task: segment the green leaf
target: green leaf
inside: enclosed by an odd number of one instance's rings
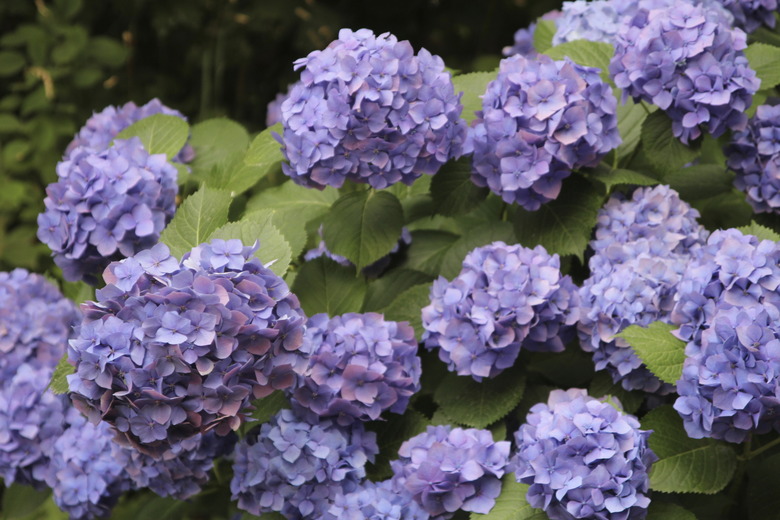
[[[645,520],[697,520],[697,517],[692,513],[686,509],[676,504],[668,502],[663,502],[653,499],[648,508],[648,514]]]
[[[431,183],[431,192],[436,212],[443,215],[449,216],[460,215],[473,209],[488,196],[489,188],[476,186],[471,179],[471,160],[467,156],[456,161],[452,161],[444,165],[434,177]]]
[[[643,123],[650,113],[658,109],[655,105],[650,105],[644,102],[636,103],[629,99],[624,103],[619,103],[617,108],[618,126],[618,130],[622,140],[616,151],[619,159],[629,157],[635,150],[640,140]]]
[[[195,174],[201,171],[208,172],[215,167],[228,160],[232,155],[245,154],[250,142],[249,134],[243,126],[227,118],[214,118],[193,125],[190,145],[195,149],[195,158],[190,164]]]
[[[747,47],[744,52],[750,64],[750,68],[753,69],[761,80],[761,84],[760,88],[764,90],[772,88],[780,84],[780,47],[763,43],[753,43]]]
[[[427,283],[414,286],[404,291],[389,305],[380,311],[385,315],[385,319],[395,321],[407,321],[414,328],[417,338],[420,338],[423,332],[421,314],[421,310],[430,303],[430,284]]]
[[[368,190],[348,193],[337,200],[323,220],[323,238],[329,250],[350,260],[359,270],[388,254],[399,240],[404,222],[403,211],[400,203],[394,195],[381,191]]]
[[[366,284],[362,279],[357,277],[354,268],[342,266],[327,258],[321,257],[308,262],[304,263],[294,281],[292,290],[298,297],[304,310],[308,316],[324,312],[330,316],[334,316],[349,312],[360,312],[366,292]]]
[[[722,164],[699,164],[667,172],[663,177],[663,182],[678,192],[683,199],[687,200],[708,198],[732,191],[734,174]]]
[[[35,511],[44,504],[51,494],[51,489],[46,488],[40,491],[36,490],[30,486],[13,483],[3,492],[2,509],[2,519],[9,520],[23,519]]]
[[[366,297],[362,309],[363,312],[377,312],[391,304],[400,294],[413,286],[431,282],[433,277],[426,273],[409,269],[394,269],[382,275],[382,277],[368,284]]]
[[[284,392],[280,390],[276,390],[269,395],[265,397],[251,401],[251,405],[255,408],[249,416],[255,421],[245,423],[252,427],[262,424],[268,421],[281,410],[289,407],[289,402]]]
[[[487,85],[497,77],[497,70],[490,72],[475,72],[467,74],[456,75],[452,79],[455,91],[464,93],[461,99],[463,106],[462,118],[469,124],[476,118],[475,112],[482,110],[482,97],[487,89]]]
[[[525,376],[518,374],[517,370],[508,369],[494,378],[486,378],[481,382],[475,381],[472,377],[458,375],[451,373],[444,377],[434,394],[434,401],[440,406],[440,410],[448,417],[459,424],[476,428],[484,428],[503,418],[514,408],[518,405],[523,396],[525,388]]]
[[[760,457],[751,461],[748,472],[747,497],[746,501],[748,508],[750,520],[777,520],[780,509],[780,453],[769,456]]]
[[[172,255],[179,258],[194,247],[204,242],[220,227],[228,222],[228,212],[232,199],[228,192],[204,187],[189,196],[177,210],[172,220],[161,234],[160,241],[169,247]]]
[[[412,231],[412,241],[407,250],[405,265],[410,268],[434,276],[439,275],[442,262],[446,254],[459,237],[458,235],[445,231],[429,230],[420,230],[416,231]]]
[[[624,169],[612,169],[600,166],[587,174],[589,178],[596,180],[605,185],[608,194],[613,187],[621,185],[628,185],[651,186],[661,183],[660,181],[644,174],[632,170]]]
[[[444,255],[441,265],[441,275],[449,279],[453,278],[459,274],[462,268],[463,261],[468,253],[478,247],[490,244],[496,241],[502,241],[508,244],[512,244],[517,243],[510,223],[506,222],[501,221],[488,223],[469,229],[464,235],[454,242]]]
[[[227,240],[232,239],[239,239],[246,245],[252,245],[257,239],[261,245],[254,255],[266,265],[270,262],[274,262],[268,267],[277,275],[282,276],[286,273],[292,257],[290,246],[280,231],[272,223],[273,213],[269,211],[258,211],[245,216],[242,220],[226,224],[215,231],[209,236],[208,240],[216,238]]]
[[[583,40],[576,40],[578,41],[567,42],[548,49],[543,53],[555,60],[561,60],[565,57],[568,57],[577,64],[588,67],[594,67],[600,69],[600,75],[605,82],[612,83],[608,70],[609,64],[614,54],[614,47],[608,43]]]
[[[281,124],[277,124],[261,132],[251,143],[242,161],[237,161],[222,168],[212,168],[211,172],[206,178],[206,183],[212,187],[230,190],[233,195],[242,193],[252,187],[261,179],[276,169],[280,169],[283,158],[280,145],[274,138],[272,134],[281,130]]]
[[[760,240],[770,240],[776,242],[780,242],[780,234],[777,233],[769,228],[758,224],[754,221],[751,221],[749,225],[736,228],[744,234],[748,234],[756,236]]]
[[[528,356],[528,361],[523,364],[529,368],[527,370],[541,374],[549,381],[559,386],[583,386],[594,377],[594,369],[591,355],[586,353],[581,349],[572,344],[562,352],[529,352],[520,354]]]
[[[528,491],[529,485],[517,482],[514,473],[506,473],[502,479],[502,487],[500,495],[496,499],[496,503],[488,514],[470,513],[470,520],[547,520],[548,516],[542,510],[531,507],[528,503],[526,497]]]
[[[23,55],[14,51],[0,51],[0,77],[5,77],[13,75],[22,70],[26,63],[26,61]]]
[[[90,300],[94,301],[95,297],[95,288],[84,282],[79,281],[77,282],[70,282],[66,281],[62,283],[62,289],[63,295],[72,300],[77,304],[81,304],[85,301]]]
[[[21,123],[15,115],[2,113],[0,116],[0,133],[11,133],[19,131],[21,128]]]
[[[552,47],[552,41],[557,29],[556,24],[554,20],[546,20],[539,18],[541,19],[537,19],[536,26],[533,35],[533,41],[534,47],[538,53],[544,54],[549,49]]]
[[[582,261],[592,230],[596,223],[597,215],[603,203],[604,197],[595,186],[579,177],[573,177],[565,180],[559,197],[555,200],[542,205],[540,209],[534,212],[518,209],[515,216],[515,233],[520,243],[527,248],[542,245],[550,254],[573,255]]]
[[[160,114],[156,114],[140,120],[120,132],[114,139],[128,139],[132,137],[139,137],[146,151],[151,154],[165,154],[170,161],[179,153],[186,143],[189,135],[189,125],[182,119],[176,116]]]
[[[699,155],[696,151],[682,144],[678,138],[672,134],[672,123],[668,116],[662,111],[656,111],[649,115],[642,124],[641,139],[646,154],[651,163],[664,172],[678,170],[695,159]]]
[[[642,392],[630,392],[625,390],[620,383],[614,383],[610,375],[607,372],[603,371],[597,371],[588,389],[588,394],[593,397],[599,398],[608,396],[612,396],[618,399],[626,413],[635,414],[644,400],[644,396]]]
[[[648,439],[649,446],[660,459],[652,465],[650,476],[650,488],[656,491],[672,493],[693,493],[714,494],[723,489],[731,479],[736,467],[736,456],[730,445],[711,439],[691,439],[684,429],[681,418],[669,404],[650,411],[641,421],[643,429],[654,431]]]
[[[124,63],[128,55],[128,50],[118,41],[108,37],[98,36],[90,39],[88,48],[87,49],[92,58],[96,60],[101,65],[113,68],[118,68]]]
[[[685,342],[672,335],[670,331],[675,330],[680,326],[657,321],[652,323],[646,328],[635,325],[631,325],[616,335],[626,341],[653,374],[663,381],[674,385],[681,378],[683,365],[685,358]]]
[[[69,392],[69,386],[67,380],[67,376],[76,373],[75,367],[68,362],[67,352],[59,361],[55,369],[48,387],[54,394],[65,394]]]
[[[367,422],[367,429],[377,434],[377,444],[379,448],[379,453],[374,464],[368,467],[369,477],[374,481],[384,480],[393,474],[389,464],[390,461],[398,458],[398,451],[402,443],[426,430],[431,423],[427,418],[420,413],[410,408],[403,415],[387,414],[387,420]]]

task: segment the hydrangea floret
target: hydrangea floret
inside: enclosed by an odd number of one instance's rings
[[[450,282],[441,276],[433,283],[430,294],[431,304],[422,309],[423,340],[428,350],[439,349],[439,358],[460,375],[469,375],[478,381],[485,377],[494,377],[514,364],[521,348],[538,351],[563,351],[566,341],[574,337],[574,327],[579,315],[579,298],[577,290],[570,277],[561,275],[559,255],[551,255],[541,246],[531,249],[518,245],[509,245],[499,241],[473,250],[465,257],[460,274]]]
[[[138,137],[125,140],[119,140],[111,147],[100,152],[81,147],[75,149],[57,165],[58,181],[47,186],[46,211],[38,216],[38,238],[51,248],[55,260],[67,280],[91,280],[112,261],[131,256],[156,244],[163,229],[176,210],[177,180],[177,169],[167,162],[165,154],[148,154]]]
[[[756,114],[749,120],[748,127],[743,131],[735,133],[725,151],[729,168],[736,173],[734,184],[738,189],[746,193],[747,200],[756,212],[780,213],[780,105],[761,105],[757,107]]]
[[[240,509],[256,515],[277,511],[290,520],[299,520],[311,518],[323,518],[337,496],[355,492],[366,475],[365,464],[373,460],[378,451],[375,433],[365,431],[362,423],[357,422],[348,427],[342,427],[329,418],[312,423],[302,419],[291,410],[283,409],[269,421],[251,431],[237,445],[234,458],[234,476],[229,487]]]
[[[455,428],[443,426],[427,426],[426,431],[404,442],[399,449],[399,459],[391,462],[394,475],[392,480],[394,489],[401,493],[408,493],[429,514],[431,519],[440,520],[451,518],[457,510],[487,514],[495,504],[495,500],[501,490],[501,479],[509,461],[510,445],[508,441],[495,442],[489,430]]]
[[[284,172],[298,184],[321,189],[327,186],[340,187],[347,179],[380,189],[399,182],[410,184],[423,174],[433,174],[450,159],[461,155],[467,132],[466,123],[460,117],[462,106],[442,59],[422,49],[415,55],[411,44],[387,33],[377,36],[367,28],[356,31],[342,29],[337,40],[321,51],[315,51],[295,62],[295,69],[301,69],[301,78],[282,105]]]
[[[664,110],[671,119],[673,134],[686,144],[700,136],[703,129],[717,138],[728,129],[743,130],[747,123],[746,109],[751,105],[753,94],[758,90],[760,83],[743,52],[747,45],[745,33],[740,29],[730,27],[716,10],[683,2],[664,9],[639,10],[628,23],[622,24],[616,40],[615,51],[609,69],[617,87],[623,89],[624,95],[652,103]]]
[[[637,419],[617,408],[618,403],[604,402],[588,396],[585,390],[573,388],[568,390],[552,390],[547,403],[539,403],[531,408],[525,422],[515,434],[517,452],[513,459],[517,481],[530,485],[526,496],[530,505],[544,510],[551,520],[590,519],[594,518],[631,520],[645,518],[650,500],[648,495],[650,466],[657,458],[647,445],[647,439],[651,432],[641,430]]]
[[[431,516],[419,506],[405,490],[393,490],[391,479],[378,483],[367,481],[362,482],[357,489],[349,493],[337,494],[322,520],[428,520]]]
[[[192,249],[178,262],[163,243],[108,267],[104,275],[107,286],[97,292],[97,301],[84,304],[85,317],[77,338],[70,342],[69,361],[77,367],[77,373],[67,377],[75,405],[95,423],[102,418],[114,425],[123,440],[156,457],[183,440],[212,429],[222,436],[240,427],[252,398],[261,398],[278,389],[288,389],[305,367],[307,355],[301,347],[305,318],[298,301],[283,280],[252,256],[259,245],[245,247],[239,240],[213,240]]]
[[[555,61],[541,55],[532,60],[517,54],[501,61],[497,78],[489,83],[471,133],[473,145],[472,181],[479,186],[486,186],[508,203],[515,203],[532,212],[559,195],[562,180],[570,175],[572,170],[596,165],[606,153],[619,145],[621,141],[617,128],[617,102],[610,87],[600,79],[597,69],[580,66],[569,60]]]
[[[307,369],[293,393],[292,403],[323,417],[333,417],[340,425],[348,425],[355,420],[366,421],[379,419],[385,411],[401,414],[407,409],[410,397],[420,389],[421,362],[417,354],[418,346],[414,329],[406,322],[386,321],[380,313],[348,313],[330,318],[325,314],[318,314],[308,320],[304,338],[305,350],[312,352]]]

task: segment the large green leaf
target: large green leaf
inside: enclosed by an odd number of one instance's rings
[[[210,171],[234,155],[244,155],[250,142],[249,134],[243,126],[227,118],[214,118],[195,124],[192,128],[192,136],[189,142],[195,151],[195,157],[190,165],[195,173]]]
[[[747,234],[755,236],[761,240],[769,240],[777,242],[780,242],[780,234],[767,227],[758,224],[754,221],[751,221],[749,225],[740,227],[737,229],[744,234]]]
[[[490,72],[476,72],[454,76],[452,80],[455,88],[455,92],[464,92],[461,101],[463,107],[462,118],[469,123],[476,118],[475,112],[482,110],[482,97],[486,91],[488,83],[496,78],[498,71]]]
[[[2,516],[3,520],[21,520],[26,518],[44,504],[51,494],[51,490],[47,488],[39,491],[30,486],[14,483],[4,490],[2,500]]]
[[[56,394],[66,394],[69,390],[69,386],[67,380],[67,376],[76,373],[75,367],[68,362],[68,356],[67,353],[62,356],[54,370],[48,389],[49,389]]]
[[[751,461],[748,472],[747,501],[750,520],[777,520],[780,509],[780,452],[769,456],[760,457]]]
[[[680,197],[686,200],[699,199],[720,195],[731,191],[733,184],[734,174],[727,169],[723,164],[700,164],[686,167],[676,170],[667,171],[663,177],[663,182],[679,193]]]
[[[671,406],[666,405],[650,411],[641,421],[643,429],[654,431],[648,439],[649,446],[660,459],[653,464],[650,475],[650,488],[656,491],[675,493],[694,493],[713,494],[719,492],[729,483],[735,470],[737,461],[734,450],[728,444],[710,439],[691,439],[684,430],[681,418]]]
[[[390,461],[398,458],[398,451],[402,443],[424,431],[431,422],[424,416],[410,407],[403,415],[387,414],[386,420],[368,422],[366,428],[377,433],[377,444],[379,448],[379,453],[374,464],[368,467],[369,477],[375,481],[383,480],[392,476],[392,471],[389,464]]]
[[[679,326],[657,321],[645,328],[637,325],[631,325],[616,335],[626,341],[653,374],[663,381],[675,385],[682,375],[683,364],[685,360],[685,342],[672,335],[670,331],[677,330]]]
[[[242,220],[226,224],[218,229],[210,236],[209,240],[216,238],[227,240],[232,239],[239,239],[246,245],[251,245],[257,240],[261,244],[255,254],[264,264],[272,263],[269,267],[276,275],[283,276],[286,272],[291,262],[291,248],[280,231],[272,224],[273,213],[269,211],[258,211],[245,216]]]
[[[516,242],[511,224],[507,222],[496,222],[494,223],[487,223],[470,229],[464,235],[454,242],[444,255],[441,264],[441,275],[449,279],[453,278],[459,274],[462,268],[462,264],[467,254],[475,248],[490,244],[496,241],[502,241],[508,244],[512,244]]]
[[[624,103],[619,103],[617,109],[618,125],[618,129],[622,142],[616,150],[619,159],[627,158],[634,152],[640,140],[643,123],[650,113],[658,109],[655,105],[650,105],[642,101],[637,103],[629,99]]]
[[[629,185],[650,186],[655,185],[660,183],[660,181],[649,176],[632,170],[622,169],[613,169],[603,166],[599,166],[587,175],[591,178],[598,181],[605,185],[607,192],[610,192],[613,187],[621,185]]]
[[[294,281],[292,290],[298,297],[305,312],[309,316],[319,313],[326,313],[330,316],[334,316],[349,312],[360,312],[366,292],[366,284],[362,279],[357,277],[354,267],[345,267],[325,257],[320,257],[308,262],[304,263]]]
[[[399,240],[404,222],[403,211],[400,203],[394,195],[381,191],[368,190],[348,193],[337,200],[323,220],[323,236],[329,250],[350,260],[359,270],[388,254]]]
[[[614,47],[608,43],[583,40],[570,41],[548,49],[543,53],[555,60],[561,60],[565,57],[568,57],[577,64],[588,67],[594,67],[600,69],[600,75],[605,82],[611,83],[608,69],[610,61],[614,54]]]
[[[557,29],[556,24],[554,20],[548,20],[538,19],[533,34],[533,42],[535,50],[539,53],[545,53],[548,49],[552,47],[552,41]]]
[[[697,517],[692,513],[686,509],[676,504],[668,502],[663,502],[653,499],[648,509],[648,513],[647,520],[697,520]]]
[[[565,180],[559,197],[552,202],[542,205],[540,209],[534,212],[518,209],[515,216],[515,233],[520,243],[527,247],[543,246],[550,254],[573,255],[582,260],[593,228],[595,226],[598,212],[602,205],[604,197],[600,191],[590,183],[579,177],[573,177]]]
[[[189,126],[182,118],[170,115],[157,114],[142,119],[121,131],[114,139],[128,139],[132,137],[138,137],[149,154],[165,154],[169,160],[175,157],[185,145],[189,136]]]
[[[410,269],[402,269],[394,269],[382,275],[382,277],[368,284],[367,292],[363,307],[363,312],[377,312],[391,304],[401,293],[414,286],[430,282],[433,277],[426,273]]]
[[[664,112],[659,110],[649,115],[642,124],[641,139],[646,155],[652,164],[664,172],[675,171],[692,162],[698,155],[697,151],[681,143],[679,139],[672,134],[672,122]]]
[[[447,252],[458,239],[458,235],[446,231],[430,230],[420,230],[412,232],[412,241],[407,250],[405,265],[410,268],[416,270],[426,273],[432,276],[438,276],[440,272],[442,262]]]
[[[548,517],[542,510],[531,507],[528,503],[526,497],[528,491],[529,485],[517,482],[514,473],[506,473],[502,479],[502,487],[500,495],[496,499],[496,503],[488,514],[470,513],[470,520],[547,520]]]
[[[761,80],[761,84],[760,88],[764,90],[772,88],[780,83],[780,47],[763,43],[752,43],[745,51],[745,55],[748,59],[750,66]]]
[[[160,241],[169,247],[172,255],[178,258],[186,252],[205,241],[220,227],[228,222],[228,211],[233,198],[225,191],[203,187],[187,198],[177,210],[173,219],[161,234]]]
[[[489,192],[488,188],[476,186],[471,179],[471,158],[465,157],[456,161],[452,161],[443,166],[433,178],[430,187],[436,213],[449,216],[461,215],[473,209],[486,198]]]
[[[611,376],[604,370],[596,372],[588,389],[588,394],[593,397],[600,398],[610,396],[618,399],[626,412],[632,414],[636,412],[643,401],[645,396],[644,392],[630,392],[624,389],[620,383],[613,382]]]
[[[429,295],[430,293],[430,284],[426,283],[414,286],[404,291],[389,305],[381,311],[387,320],[398,321],[407,321],[415,329],[416,337],[420,338],[423,330],[422,327],[421,310],[430,303]]]

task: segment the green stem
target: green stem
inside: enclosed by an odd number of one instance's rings
[[[780,436],[778,438],[766,444],[755,450],[750,450],[748,446],[744,453],[741,457],[742,460],[750,460],[754,458],[764,452],[780,444]]]

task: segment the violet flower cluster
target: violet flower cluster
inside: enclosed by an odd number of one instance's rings
[[[549,255],[541,245],[531,249],[516,245],[495,242],[489,245],[476,248],[465,257],[460,274],[450,282],[441,277],[433,283],[430,294],[431,304],[422,309],[423,340],[428,350],[439,348],[439,358],[460,375],[469,375],[479,382],[484,377],[494,377],[514,364],[521,348],[538,351],[563,351],[566,342],[574,336],[574,327],[579,315],[579,298],[577,290],[570,277],[561,275],[559,255]]]
[[[66,158],[74,150],[79,147],[87,148],[93,152],[102,152],[109,148],[113,139],[124,129],[143,119],[156,114],[175,116],[187,121],[186,117],[180,112],[163,105],[159,99],[155,98],[140,107],[131,101],[120,107],[108,106],[102,111],[92,115],[67,147],[65,154]],[[185,145],[172,160],[183,164],[194,160],[194,149],[189,145]]]
[[[685,144],[699,137],[704,129],[715,137],[722,135],[727,129],[742,130],[748,122],[745,112],[752,102],[752,95],[758,90],[760,83],[743,52],[747,45],[745,32],[730,28],[717,11],[686,3],[679,3],[664,9],[641,10],[627,23],[622,24],[616,40],[615,54],[610,63],[610,71],[616,86],[624,90],[624,96],[653,103],[665,111],[671,117],[673,134]]]
[[[620,12],[621,3],[610,0],[596,0],[590,1],[577,0],[564,2],[561,9],[561,16],[556,19],[556,31],[552,39],[553,46],[577,40],[587,40],[597,42],[613,43],[617,34],[621,18],[626,13]]]
[[[780,212],[780,106],[760,105],[745,130],[734,134],[730,143],[725,149],[728,167],[736,173],[734,185],[746,194],[747,200],[756,212]]]
[[[681,380],[677,384],[679,396],[673,406],[682,417],[687,434],[693,438],[711,437],[741,444],[752,433],[766,433],[772,430],[780,431],[780,354],[780,310],[773,305],[734,306],[717,301],[708,328],[702,331],[700,339],[695,348],[688,349]]]
[[[38,238],[52,249],[54,259],[67,280],[91,280],[113,260],[130,256],[157,243],[160,234],[176,210],[177,171],[166,159],[164,154],[148,154],[137,137],[125,141],[119,140],[110,148],[100,151],[80,147],[73,150],[57,167],[58,181],[47,186],[46,211],[38,216]]]
[[[298,301],[281,278],[252,256],[258,246],[244,247],[240,240],[216,240],[193,248],[178,262],[163,243],[108,267],[103,275],[108,285],[97,292],[97,302],[87,302],[78,337],[70,342],[69,359],[78,372],[68,377],[74,404],[96,424],[101,418],[112,424],[126,442],[156,457],[185,439],[213,429],[222,436],[239,427],[252,398],[262,398],[277,389],[289,388],[305,367],[307,355],[301,348],[305,318]]]
[[[606,153],[619,145],[621,141],[617,128],[617,102],[610,87],[600,79],[597,69],[581,66],[569,60],[554,61],[543,55],[532,60],[516,54],[501,61],[497,78],[489,84],[471,134],[474,149],[472,179],[477,186],[486,186],[508,203],[516,203],[532,212],[559,195],[562,180],[570,175],[572,170],[597,164]]]
[[[432,519],[441,520],[451,518],[457,510],[487,514],[495,504],[495,500],[501,490],[501,479],[509,462],[510,445],[508,441],[495,442],[489,430],[454,428],[450,426],[428,426],[426,431],[404,442],[399,449],[399,459],[391,462],[393,488],[399,493],[408,493]]]
[[[526,496],[530,505],[544,510],[551,520],[591,519],[595,518],[632,520],[645,518],[650,500],[648,496],[649,480],[648,473],[652,464],[657,458],[647,445],[647,439],[651,432],[642,430],[636,418],[620,411],[613,405],[588,396],[584,390],[574,388],[567,390],[552,390],[547,403],[539,403],[531,408],[525,422],[515,434],[517,452],[513,460],[517,480],[530,485]]]
[[[405,490],[393,490],[391,479],[378,483],[367,481],[362,482],[353,492],[337,494],[322,520],[426,520],[430,518],[429,514],[420,507]]]
[[[614,381],[627,390],[638,390],[659,394],[668,394],[674,386],[663,382],[650,372],[626,341],[614,336],[630,325],[646,326],[655,321],[670,322],[678,285],[693,252],[703,245],[707,231],[697,223],[698,212],[681,199],[675,191],[663,185],[650,188],[638,188],[631,199],[625,200],[621,195],[613,196],[599,213],[595,234],[596,238],[591,244],[595,254],[589,259],[590,275],[580,288],[581,310],[578,332],[582,349],[592,353],[596,370],[607,370]]]
[[[321,51],[315,51],[295,62],[295,69],[302,69],[300,81],[282,104],[283,152],[288,162],[283,163],[283,171],[298,184],[321,189],[327,186],[340,187],[347,178],[380,189],[399,182],[410,184],[423,174],[433,174],[450,159],[461,155],[467,132],[466,123],[460,117],[462,105],[442,60],[422,48],[416,56],[408,40],[400,42],[388,32],[377,37],[368,29],[356,31],[342,29],[337,40]]]
[[[283,409],[269,421],[251,431],[237,445],[234,458],[234,475],[230,487],[234,501],[238,499],[238,508],[256,515],[277,511],[290,520],[300,520],[306,518],[323,518],[337,495],[355,492],[365,477],[365,463],[373,460],[378,451],[375,433],[366,431],[361,423],[355,423],[348,428],[342,427],[329,419],[311,423],[301,419],[290,410]]]
[[[410,397],[420,389],[421,361],[417,354],[418,346],[414,329],[406,322],[385,321],[380,313],[348,313],[330,318],[325,314],[317,314],[308,320],[304,340],[304,350],[312,352],[307,368],[293,393],[292,403],[321,417],[331,417],[343,427],[355,421],[377,420],[386,411],[401,414],[406,410]]]
[[[776,25],[775,14],[778,10],[779,5],[777,0],[721,0],[723,6],[731,12],[735,19],[735,24],[749,33],[752,33],[763,25],[773,29]]]

